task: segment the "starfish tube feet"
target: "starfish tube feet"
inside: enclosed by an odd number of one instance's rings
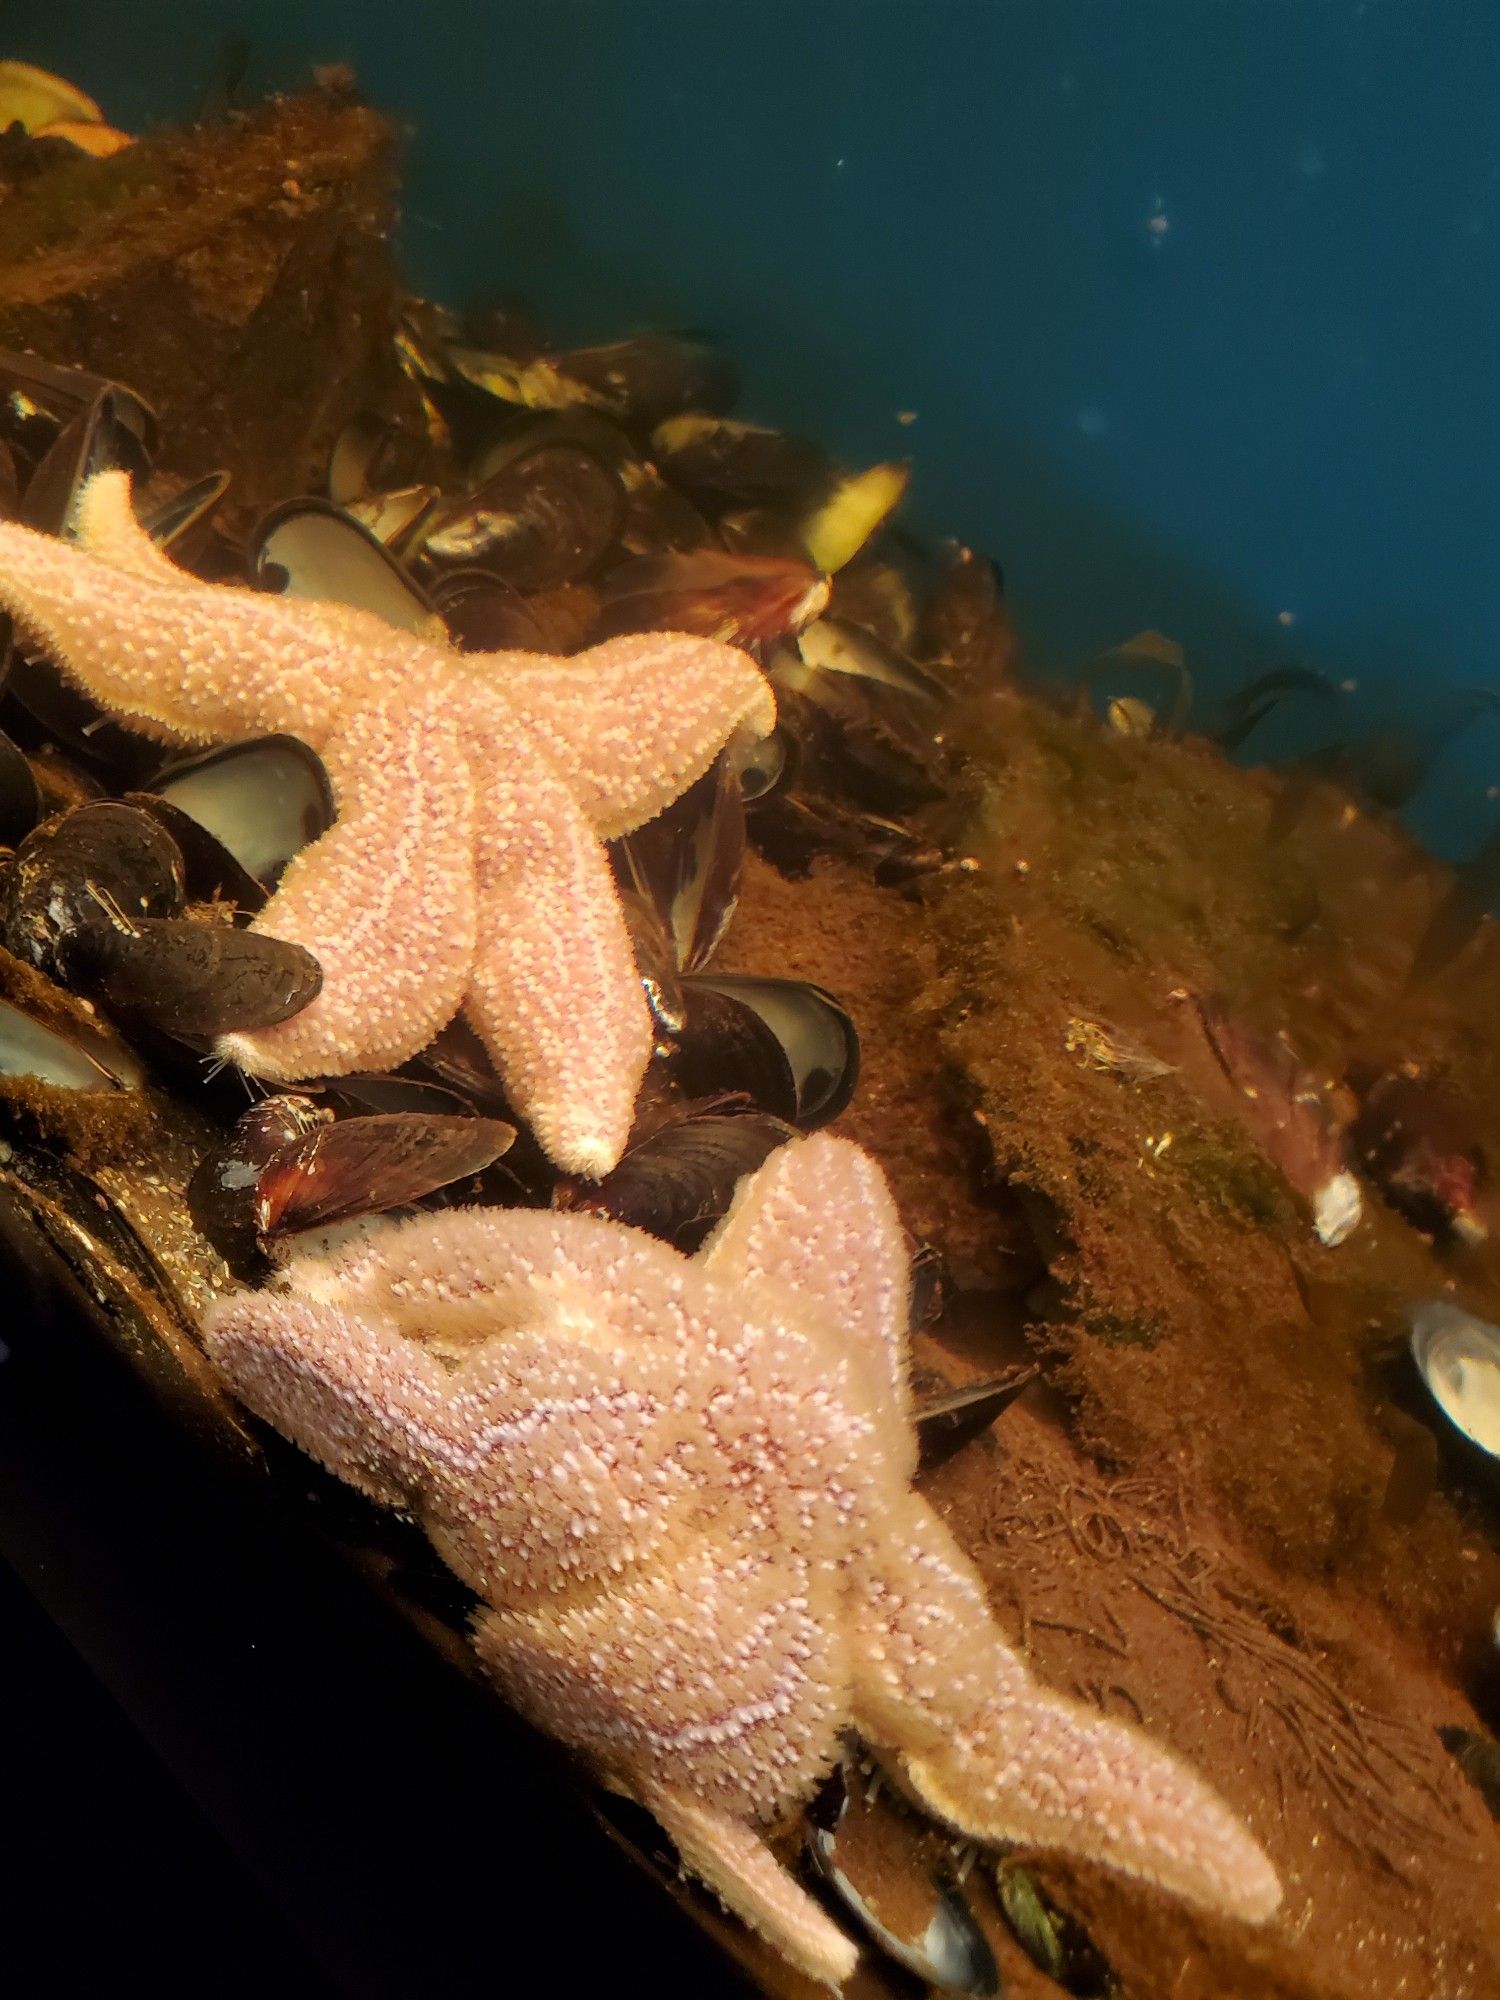
[[[476,922],[473,852],[474,786],[455,730],[438,694],[415,692],[404,702],[373,703],[357,710],[324,753],[339,815],[333,827],[295,860],[253,928],[308,949],[323,969],[323,989],[306,1009],[274,1028],[221,1037],[218,1052],[250,1074],[278,1081],[395,1066],[418,1052],[459,1008],[472,959]]]
[[[1263,1850],[1220,1798],[1173,1755],[1133,1729],[1037,1685],[997,1633],[979,1579],[927,1504],[913,1495],[876,1556],[869,1591],[870,1642],[865,1664],[857,1673],[856,1714],[870,1739],[892,1754],[909,1789],[938,1817],[974,1838],[1054,1846],[1153,1883],[1204,1907],[1258,1923],[1271,1917],[1281,1901],[1280,1882]]]

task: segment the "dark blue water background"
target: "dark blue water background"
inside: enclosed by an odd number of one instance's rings
[[[1498,684],[1500,469],[1500,19],[1489,0],[476,0],[198,0],[198,4],[9,0],[3,50],[62,69],[129,128],[195,111],[228,31],[251,42],[250,87],[296,84],[314,59],[353,63],[368,94],[410,126],[404,249],[416,282],[440,297],[519,292],[563,338],[605,338],[647,322],[705,329],[740,357],[747,412],[814,432],[854,459],[909,452],[919,468],[911,509],[921,527],[960,534],[1003,559],[1021,625],[1038,658],[1059,672],[1147,625],[1177,638],[1210,693],[1293,657],[1358,682],[1351,719],[1437,730],[1458,688]],[[1500,723],[1487,721],[1445,754],[1414,816],[1430,839],[1463,853],[1499,819]],[[1255,740],[1267,751],[1311,740],[1289,716]]]

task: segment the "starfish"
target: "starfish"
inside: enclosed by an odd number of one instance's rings
[[[304,1011],[271,1029],[223,1037],[218,1050],[249,1073],[276,1081],[394,1066],[415,1054],[462,1008],[487,1044],[514,1104],[558,1165],[597,1178],[619,1159],[651,1046],[650,1022],[603,843],[655,815],[705,770],[734,731],[768,732],[776,714],[768,684],[746,654],[713,640],[654,633],[617,639],[572,658],[515,653],[461,655],[355,608],[199,581],[173,563],[137,524],[127,474],[108,470],[80,489],[70,542],[0,522],[0,609],[106,711],[161,743],[191,747],[273,731],[297,735],[323,758],[335,798],[336,824],[293,862],[254,927],[310,950],[322,966],[322,991]]]
[[[766,1847],[761,1830],[809,1796],[854,1729],[942,1823],[974,1839],[1053,1845],[1137,1875],[1217,1911],[1261,1921],[1277,1907],[1280,1884],[1262,1849],[1213,1792],[1146,1735],[1040,1686],[994,1625],[981,1580],[931,1506],[912,1489],[917,1450],[907,1383],[905,1236],[878,1166],[853,1144],[826,1135],[789,1143],[741,1184],[730,1212],[693,1259],[627,1226],[579,1214],[472,1208],[375,1225],[353,1243],[295,1256],[271,1290],[238,1293],[214,1308],[205,1327],[208,1352],[252,1409],[367,1496],[414,1512],[443,1558],[482,1600],[472,1639],[489,1676],[525,1716],[582,1753],[605,1783],[649,1807],[677,1844],[683,1863],[812,1977],[838,1984],[854,1967],[855,1947]]]

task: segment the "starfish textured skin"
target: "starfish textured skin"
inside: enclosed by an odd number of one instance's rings
[[[272,1290],[235,1294],[209,1315],[207,1349],[248,1405],[337,1474],[377,1500],[413,1510],[443,1558],[482,1599],[473,1641],[487,1671],[519,1711],[587,1757],[604,1782],[652,1809],[688,1867],[807,1973],[836,1985],[853,1970],[855,1947],[764,1845],[761,1829],[809,1796],[856,1729],[935,1817],[972,1838],[1060,1847],[1161,1885],[1212,1910],[1259,1922],[1278,1906],[1280,1886],[1265,1853],[1219,1798],[1170,1753],[1136,1730],[1040,1687],[995,1627],[980,1578],[912,1482],[917,1444],[907,1396],[905,1237],[879,1168],[852,1143],[824,1136],[789,1143],[740,1185],[732,1210],[693,1259],[623,1225],[579,1214],[473,1208],[373,1225],[350,1244],[294,1257]]]
[[[275,1081],[393,1066],[418,1052],[462,1007],[486,1042],[514,1103],[557,1165],[597,1178],[620,1158],[651,1045],[651,1024],[602,843],[653,817],[702,773],[737,729],[764,735],[776,717],[769,685],[745,653],[711,640],[656,632],[609,641],[571,659],[521,653],[461,655],[355,608],[199,581],[166,558],[135,521],[126,474],[109,471],[90,479],[74,505],[74,543],[0,522],[0,609],[104,709],[157,741],[186,748],[276,731],[298,736],[324,759],[338,812],[333,828],[296,858],[254,927],[312,951],[324,973],[320,994],[306,1009],[272,1029],[223,1037],[219,1051],[249,1073]]]

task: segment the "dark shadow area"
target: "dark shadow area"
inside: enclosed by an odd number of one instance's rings
[[[6,1813],[20,1843],[5,1873],[7,1947],[30,1935],[67,1990],[82,1990],[70,1955],[155,1992],[402,1995],[503,1985],[509,1960],[573,1992],[613,1973],[625,1951],[649,1990],[664,1995],[725,1991],[723,1961],[601,1835],[556,1757],[480,1688],[469,1684],[384,1606],[295,1508],[238,1485],[183,1440],[120,1363],[82,1327],[17,1317],[3,1328],[10,1353],[0,1370],[0,1551],[13,1567],[0,1592],[0,1666],[9,1741],[25,1759]]]

